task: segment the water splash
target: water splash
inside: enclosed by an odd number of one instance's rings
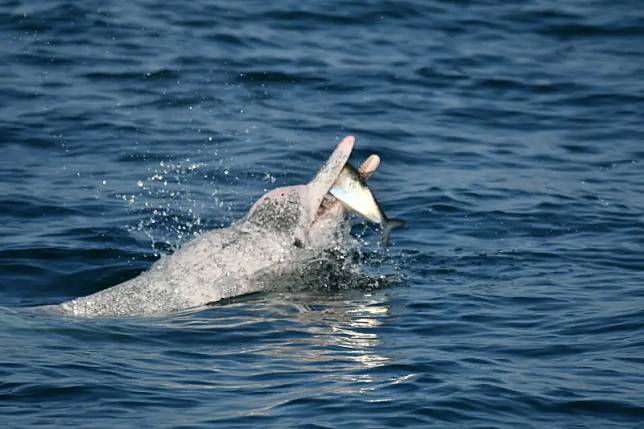
[[[190,158],[177,160],[168,159],[148,168],[148,175],[144,178],[137,180],[135,191],[128,194],[117,194],[117,197],[128,204],[130,213],[140,220],[136,223],[128,225],[127,229],[136,234],[142,234],[148,239],[153,250],[156,255],[171,253],[185,242],[212,228],[207,218],[207,213],[224,213],[227,218],[233,217],[231,205],[220,198],[218,177],[227,171],[222,166],[222,159],[211,162],[196,161]],[[209,194],[204,199],[204,193]]]

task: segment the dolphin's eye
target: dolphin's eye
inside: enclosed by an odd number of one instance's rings
[[[303,248],[303,244],[301,240],[299,238],[295,238],[293,244],[295,247],[300,249]]]

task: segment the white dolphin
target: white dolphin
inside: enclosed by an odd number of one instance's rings
[[[325,164],[308,184],[278,188],[263,195],[242,219],[228,227],[207,232],[185,244],[172,255],[162,257],[147,271],[134,278],[99,292],[54,305],[40,307],[48,312],[83,317],[161,314],[199,307],[225,299],[262,290],[267,287],[266,279],[286,275],[304,261],[310,260],[326,250],[342,244],[346,212],[340,203],[330,196],[329,191],[348,160],[354,145],[354,138],[348,135],[338,145]],[[379,166],[379,158],[372,154],[361,167],[360,172],[366,180]]]

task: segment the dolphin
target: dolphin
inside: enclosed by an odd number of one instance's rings
[[[201,307],[225,299],[267,289],[266,279],[274,279],[288,274],[299,265],[320,256],[322,252],[340,246],[346,238],[345,208],[329,192],[348,160],[354,145],[355,137],[347,136],[337,146],[327,161],[308,184],[276,188],[258,199],[243,218],[228,227],[207,232],[184,244],[172,255],[164,256],[153,264],[151,268],[134,278],[96,293],[57,304],[40,307],[50,313],[84,317],[163,314]],[[358,170],[365,181],[379,165],[379,158],[372,154]]]

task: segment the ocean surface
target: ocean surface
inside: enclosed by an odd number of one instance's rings
[[[0,5],[0,419],[5,428],[207,428],[218,427],[387,428],[644,428],[644,9],[640,1],[318,1],[190,1],[8,1]],[[272,187],[308,182],[342,136],[356,135],[353,164],[376,152],[383,162],[369,184],[389,215],[407,220],[387,251],[380,249],[378,229],[352,217],[358,246],[350,252],[362,281],[340,276],[313,278],[305,288],[275,288],[195,311],[154,317],[80,319],[34,315],[27,307],[60,302],[101,290],[133,277],[201,232],[225,226],[242,217],[254,200]]]

